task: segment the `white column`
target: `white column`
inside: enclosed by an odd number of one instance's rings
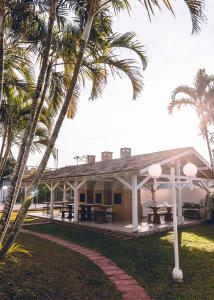
[[[182,211],[182,190],[179,183],[177,190],[176,191],[177,195],[178,211],[178,220],[179,224],[183,224],[184,223],[184,219]],[[176,173],[178,177],[178,182],[180,183],[180,160],[178,160],[176,164]]]
[[[50,219],[53,219],[54,215],[54,187],[53,183],[51,183],[51,187],[50,192],[51,192],[50,199]]]
[[[137,193],[137,175],[133,175],[132,178],[132,227],[133,225],[132,230],[134,232],[138,232],[138,210]]]
[[[77,182],[75,179],[74,185],[75,189],[74,190],[74,222],[78,222],[78,191],[77,186]]]
[[[173,213],[173,223],[174,241],[174,253],[175,265],[172,274],[173,280],[177,282],[182,282],[183,278],[183,273],[179,266],[179,258],[178,239],[177,220],[177,211],[176,194],[175,175],[175,169],[173,165],[171,168],[171,172],[172,190],[172,195]]]
[[[63,202],[66,202],[66,182],[64,182],[63,189]]]

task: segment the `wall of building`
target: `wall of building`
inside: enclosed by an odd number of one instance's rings
[[[192,191],[189,189],[183,189],[182,192],[182,198],[183,202],[194,202],[198,203],[200,200],[205,198],[206,196],[206,192],[202,189],[198,188],[194,188]],[[171,190],[167,189],[158,189],[155,194],[156,200],[156,202],[161,203],[162,203],[166,202],[171,203]],[[141,202],[144,203],[145,203],[152,200],[151,193],[149,190],[141,189]]]
[[[95,193],[102,193],[103,200],[102,204],[107,205],[112,205],[112,211],[115,215],[115,219],[118,221],[127,221],[131,222],[132,218],[132,192],[119,182],[115,180],[111,182],[100,182],[102,181],[94,182],[88,182],[83,185],[79,191],[78,199],[80,199],[80,194],[85,192],[85,202],[83,203],[95,204]],[[139,189],[138,194],[138,204],[139,218],[142,217],[141,197],[141,193]],[[121,204],[114,203],[114,194],[121,194],[121,198],[122,200]]]

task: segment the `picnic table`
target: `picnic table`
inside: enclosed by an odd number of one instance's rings
[[[56,201],[54,202],[53,203],[53,209],[59,209],[61,210],[66,207],[67,201]],[[49,202],[44,202],[42,203],[46,205],[44,206],[43,207],[43,215],[45,210],[47,214],[50,212],[50,207],[51,203]]]
[[[107,215],[113,214],[110,212],[108,212],[108,209],[112,207],[111,205],[97,204],[81,204],[79,205],[81,209],[79,212],[80,216],[80,220],[83,221],[87,220],[91,222],[92,218],[99,223],[104,223],[108,222],[107,217]],[[93,208],[93,212],[92,210]]]
[[[148,223],[159,224],[161,224],[161,220],[160,217],[163,216],[165,221],[172,221],[172,205],[168,204],[169,203],[161,204],[151,203],[144,206],[147,207],[151,209],[152,211],[152,213],[149,213],[148,216]],[[166,211],[160,211],[161,208],[166,208]]]
[[[70,219],[73,217],[74,205],[73,203],[67,203],[66,205],[68,209],[68,214],[67,218]]]

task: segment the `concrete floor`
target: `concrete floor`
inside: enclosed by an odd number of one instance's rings
[[[172,230],[173,226],[172,222],[164,222],[163,218],[162,220],[161,218],[161,224],[160,225],[156,224],[148,224],[147,222],[147,218],[144,218],[139,221],[138,232],[139,233],[133,233],[132,230],[132,224],[128,222],[113,222],[109,221],[108,223],[99,223],[92,221],[80,221],[74,224],[84,227],[91,227],[99,229],[107,230],[111,231],[125,234],[130,235],[141,236],[153,234],[157,232],[161,232],[165,231]],[[205,220],[195,220],[185,219],[183,224],[177,224],[181,227],[184,227],[199,224],[203,222]],[[54,216],[54,222],[64,223],[68,223],[72,224],[73,223],[73,219],[70,220],[66,218],[62,220],[61,216],[62,215],[55,211]],[[29,212],[28,215],[47,219],[50,219],[49,215],[41,213],[42,212]]]

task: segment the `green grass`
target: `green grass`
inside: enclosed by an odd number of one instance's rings
[[[184,229],[180,233],[181,242],[180,257],[181,266],[184,274],[184,282],[180,285],[172,282],[171,276],[174,260],[173,253],[172,232],[144,237],[126,241],[119,240],[112,238],[84,229],[70,226],[54,224],[48,224],[29,227],[33,230],[40,232],[49,233],[62,238],[97,250],[114,261],[124,270],[136,278],[139,283],[156,299],[165,300],[165,299],[194,300],[214,300],[214,225],[210,224],[202,225]]]
[[[25,217],[24,224],[26,224],[40,222],[41,222],[41,218],[33,217],[28,215]],[[17,211],[13,211],[15,212],[12,212],[10,222],[13,223],[16,217],[18,212]],[[2,212],[1,214],[0,212],[0,218],[1,216]]]
[[[98,267],[83,256],[50,242],[28,235],[20,234],[17,242],[23,244],[27,249],[31,251],[32,256],[22,256],[21,264],[19,265],[10,262],[0,268],[0,299],[9,300],[34,300],[73,300],[86,300],[99,299],[112,300],[121,299],[121,295],[116,291],[114,286]]]

